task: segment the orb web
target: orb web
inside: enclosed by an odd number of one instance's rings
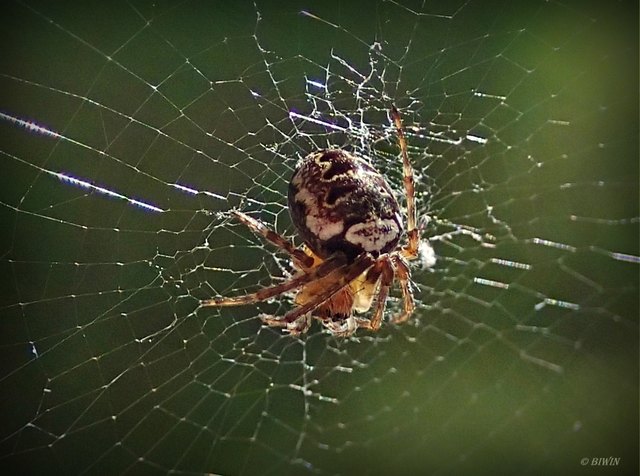
[[[3,228],[0,262],[6,282],[0,303],[3,410],[0,458],[7,467],[37,471],[54,468],[69,474],[165,473],[194,474],[476,473],[481,469],[556,474],[601,461],[637,470],[638,270],[637,26],[625,5],[591,6],[554,1],[519,4],[468,1],[442,4],[384,1],[365,4],[242,3],[231,6],[150,3],[62,5],[33,2],[12,3],[1,30],[8,52],[1,62],[0,150],[5,168],[0,200]],[[198,308],[199,299],[250,292],[291,276],[291,263],[227,213],[239,208],[296,242],[286,205],[287,183],[298,159],[319,148],[342,147],[371,161],[402,199],[402,165],[388,111],[393,102],[400,109],[416,178],[418,215],[422,232],[434,248],[412,270],[417,309],[410,322],[343,340],[326,335],[318,324],[300,340],[261,325],[259,312],[282,314],[292,307],[291,295],[244,308]],[[399,293],[395,288],[388,307],[398,309]]]

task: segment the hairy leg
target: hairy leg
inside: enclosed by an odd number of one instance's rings
[[[297,248],[294,244],[266,226],[261,222],[246,214],[234,209],[231,213],[240,221],[253,231],[256,234],[261,236],[268,241],[273,244],[278,248],[289,254],[293,262],[301,269],[307,269],[311,267],[314,262],[313,258],[308,255],[302,250]]]
[[[376,266],[378,270],[379,287],[374,312],[370,319],[366,319],[358,318],[357,320],[359,327],[365,328],[376,332],[380,327],[383,318],[390,287],[393,282],[394,276],[394,270],[389,259],[385,257],[377,261]]]
[[[419,230],[416,225],[415,185],[414,182],[414,172],[408,156],[407,145],[402,122],[399,111],[393,105],[391,111],[391,116],[397,131],[399,145],[401,152],[403,164],[403,182],[405,190],[407,210],[407,228],[408,244],[403,248],[402,252],[405,257],[409,259],[414,259],[418,256],[419,240]]]
[[[286,281],[276,285],[261,289],[253,293],[240,296],[230,297],[222,297],[203,300],[199,303],[201,307],[220,306],[234,306],[250,304],[262,301],[302,286],[313,280],[321,278],[338,269],[345,266],[345,258],[340,255],[335,255],[311,270],[295,276]]]
[[[335,279],[320,293],[311,300],[302,305],[296,307],[281,317],[270,316],[266,315],[261,316],[262,321],[272,326],[286,327],[288,323],[294,322],[300,317],[312,311],[330,298],[339,291],[361,275],[362,273],[374,263],[374,259],[368,254],[362,254],[353,263],[346,265],[342,268],[333,272]]]
[[[415,308],[414,298],[410,286],[410,271],[406,262],[401,255],[396,255],[392,257],[395,270],[401,289],[403,298],[403,311],[392,319],[392,323],[402,323],[408,320]]]

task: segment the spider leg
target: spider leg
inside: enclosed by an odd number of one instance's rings
[[[391,116],[397,131],[399,145],[401,152],[403,164],[403,182],[406,196],[407,212],[407,228],[408,244],[402,248],[402,252],[403,256],[408,259],[414,259],[418,257],[419,241],[419,230],[416,225],[415,185],[414,184],[414,172],[408,156],[406,138],[404,134],[403,126],[399,111],[393,104],[391,110]]]
[[[334,255],[311,270],[295,276],[286,281],[276,285],[261,289],[253,293],[232,297],[221,297],[199,301],[201,307],[218,306],[235,306],[249,304],[262,301],[299,287],[313,280],[321,278],[344,265],[346,260],[343,255]]]
[[[397,324],[405,322],[409,319],[415,308],[415,301],[410,286],[410,270],[402,254],[397,254],[392,256],[393,262],[398,280],[401,288],[403,299],[403,311],[392,319],[392,322]]]
[[[265,314],[260,315],[261,320],[270,327],[281,327],[287,332],[292,335],[299,335],[307,332],[311,326],[312,322],[312,317],[309,312],[308,314],[301,316],[292,322],[288,322]]]
[[[261,316],[262,321],[271,326],[288,327],[287,324],[292,323],[302,316],[312,311],[339,291],[361,275],[365,270],[373,265],[375,261],[369,254],[362,254],[351,263],[346,265],[334,272],[336,279],[331,283],[320,293],[308,302],[291,310],[281,317],[265,315]]]
[[[380,328],[390,288],[394,278],[394,270],[389,258],[385,257],[376,261],[376,267],[372,271],[377,268],[377,273],[374,272],[372,278],[380,279],[379,287],[376,299],[376,306],[372,317],[368,319],[357,318],[357,322],[359,327],[368,329],[372,331],[376,331]]]
[[[268,241],[273,244],[278,248],[288,253],[298,268],[303,269],[311,268],[314,262],[313,258],[300,249],[296,248],[294,244],[266,226],[261,222],[246,214],[234,209],[231,213],[241,222],[249,228],[256,234],[261,236]]]

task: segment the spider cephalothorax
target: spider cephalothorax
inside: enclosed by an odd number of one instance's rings
[[[255,303],[297,288],[294,308],[281,317],[262,315],[261,320],[271,326],[283,327],[292,334],[307,332],[313,318],[319,319],[334,335],[349,336],[361,327],[375,331],[380,328],[390,287],[397,277],[403,296],[403,310],[391,320],[397,323],[406,321],[414,310],[414,302],[410,287],[410,271],[406,262],[417,257],[420,243],[416,220],[413,173],[408,157],[406,143],[398,110],[394,106],[390,112],[398,134],[403,166],[403,179],[406,196],[407,220],[407,245],[398,247],[404,229],[398,202],[383,176],[363,159],[340,149],[327,149],[314,152],[300,161],[289,184],[288,202],[292,220],[304,245],[299,248],[255,219],[239,211],[232,212],[244,224],[289,254],[298,273],[282,283],[238,297],[222,297],[202,301],[201,306],[231,306]],[[372,317],[367,319],[353,314],[368,311],[376,300]]]

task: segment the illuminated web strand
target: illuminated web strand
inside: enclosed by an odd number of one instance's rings
[[[290,111],[288,115],[292,118],[298,118],[313,123],[344,132],[348,130],[347,129],[337,125],[329,123],[324,121],[300,114],[294,111]]]
[[[313,80],[307,78],[306,81],[306,83],[319,89],[327,91],[327,85],[319,81]]]
[[[509,289],[509,284],[498,281],[482,278],[478,277],[474,277],[474,280],[473,278],[474,283],[492,287],[503,289]]]
[[[507,100],[506,96],[500,95],[491,94],[476,90],[473,94],[477,97],[496,99],[500,101],[501,102],[503,102]]]
[[[63,182],[110,197],[122,200],[136,207],[155,212],[164,212],[165,210],[148,203],[132,198],[115,191],[91,183],[85,180],[77,178],[67,174],[41,169],[46,173],[57,178]],[[32,121],[24,120],[6,113],[0,112],[0,119],[27,130],[50,138],[66,140],[75,143],[79,145],[83,145]],[[187,189],[183,186],[182,189]]]
[[[640,257],[637,256],[624,253],[614,252],[608,252],[609,256],[616,260],[628,262],[638,264],[640,264]]]
[[[34,132],[41,135],[52,138],[57,139],[64,138],[61,135],[43,126],[39,125],[32,121],[28,121],[2,112],[0,112],[0,119],[7,121],[13,124],[25,129],[30,132]]]
[[[176,189],[186,193],[190,195],[194,195],[203,194],[210,197],[222,200],[225,200],[225,197],[215,193],[207,191],[202,191],[176,183],[168,184]]]
[[[544,300],[536,304],[533,308],[537,311],[543,310],[542,309],[547,306],[556,306],[562,308],[573,310],[579,310],[581,305],[574,303],[555,299],[551,298],[544,298]]]
[[[199,193],[198,190],[185,186],[175,183],[170,185],[179,190],[187,193],[191,195],[196,195]]]
[[[571,252],[576,252],[577,250],[575,247],[561,243],[539,238],[534,238],[530,241],[535,244],[549,247]]]
[[[620,261],[637,264],[640,264],[640,257],[635,255],[625,253],[617,252],[606,250],[596,247],[591,247],[591,249],[598,253]]]
[[[121,199],[134,206],[147,210],[155,212],[164,212],[165,210],[148,203],[128,197],[122,194],[94,184],[78,178],[73,177],[67,174],[44,170],[44,172],[57,178],[63,182],[68,183],[81,188],[114,198]]]
[[[468,134],[464,137],[469,141],[481,144],[486,144],[488,141],[488,139],[474,135],[470,134]]]
[[[528,264],[505,259],[495,258],[491,258],[491,262],[499,265],[519,269],[526,270],[530,270],[532,267]]]

